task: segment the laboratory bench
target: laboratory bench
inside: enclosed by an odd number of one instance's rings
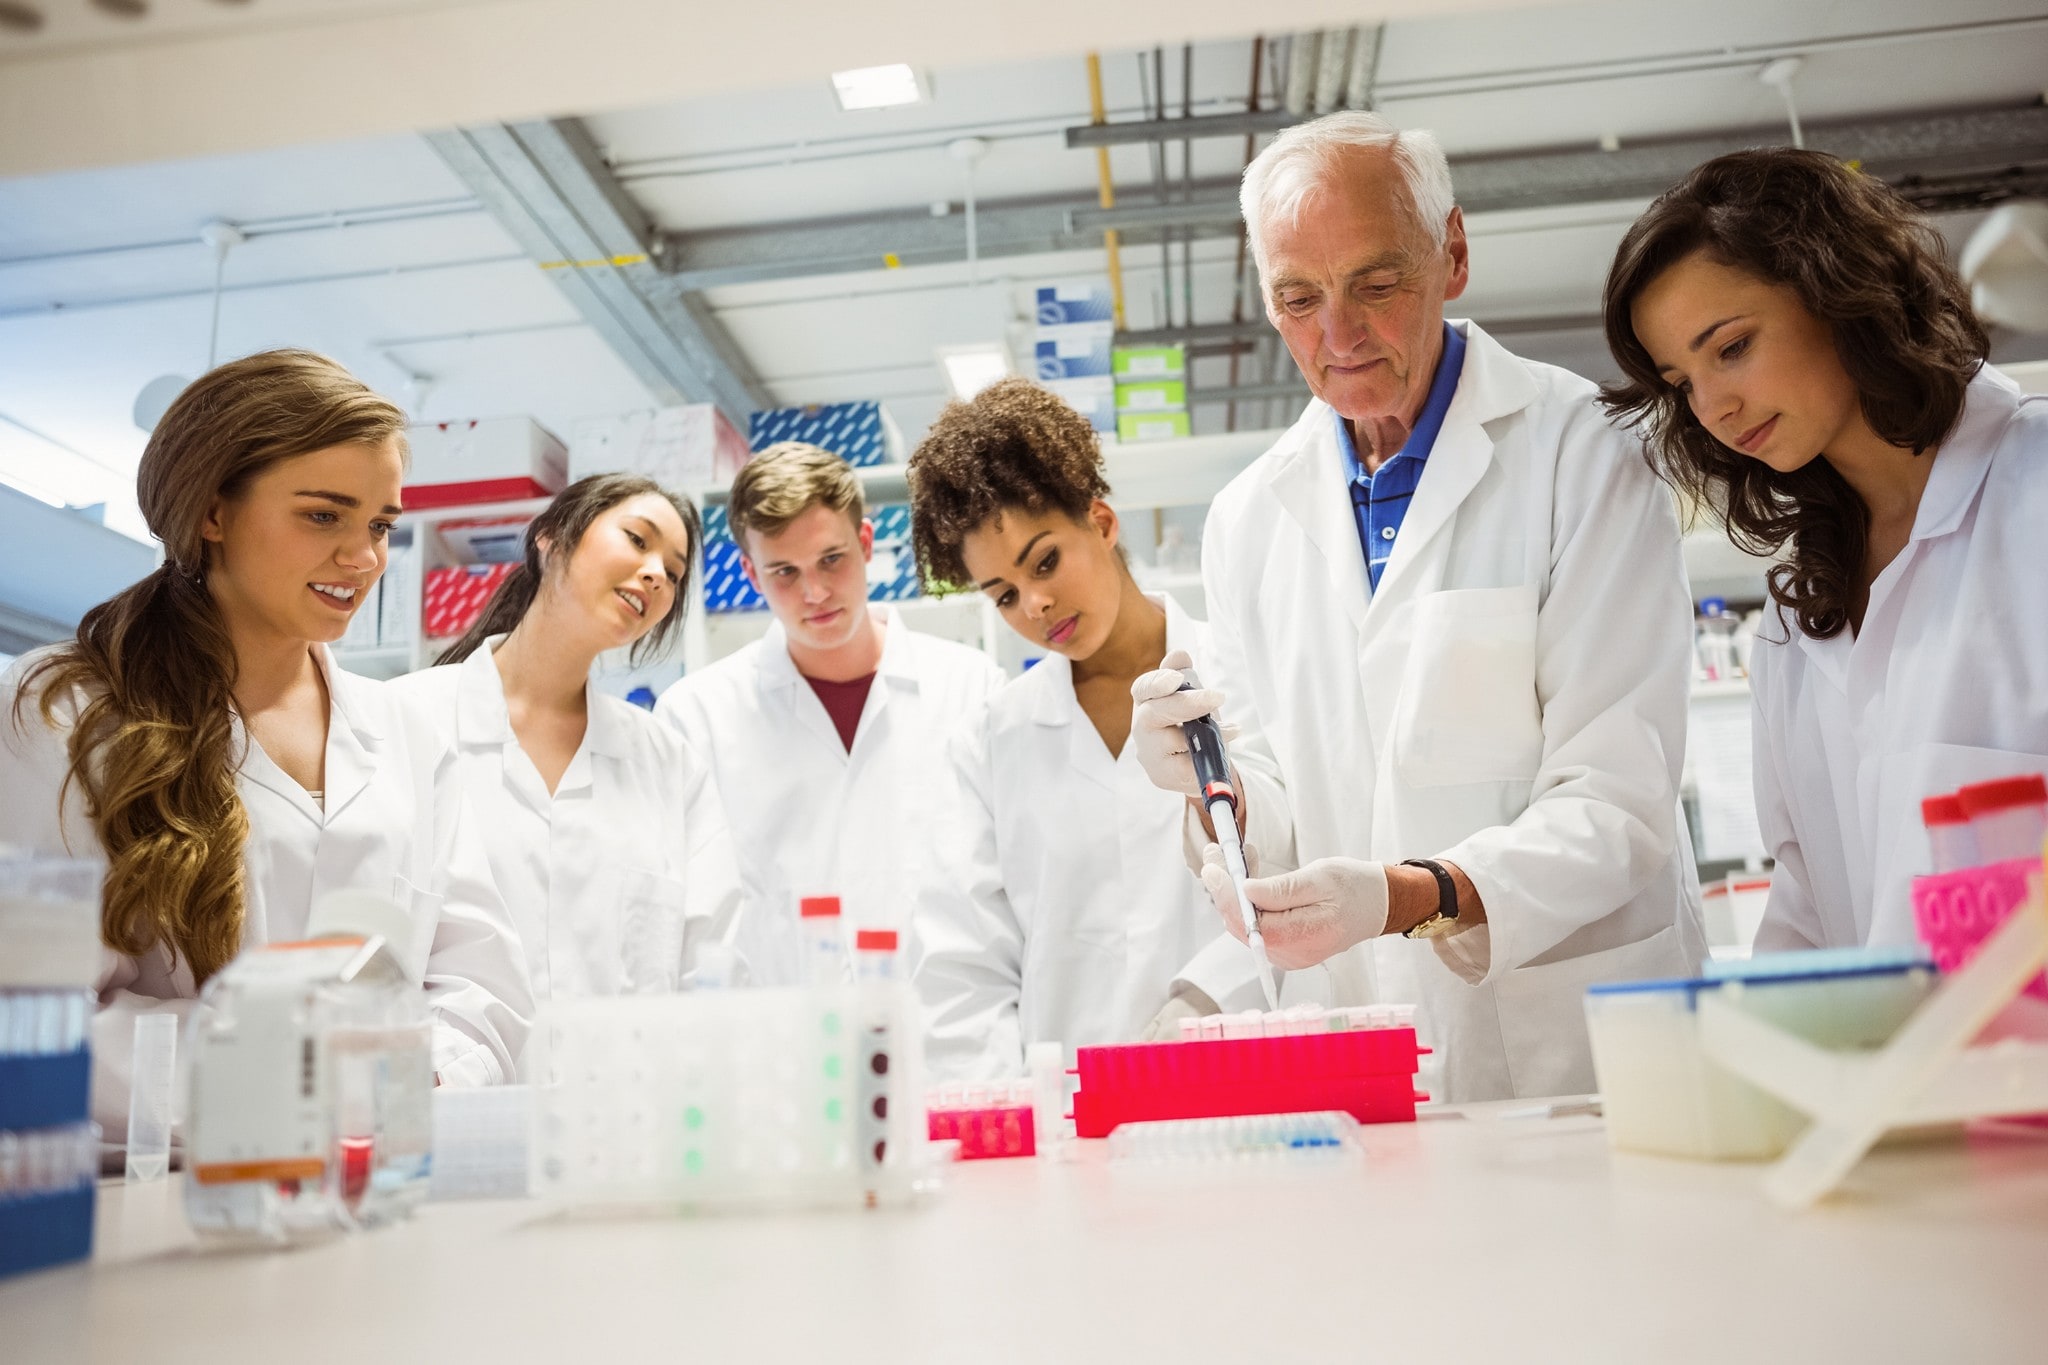
[[[1757,1165],[1697,1163],[1611,1153],[1597,1116],[1553,1116],[1510,1103],[1445,1110],[1419,1122],[1366,1128],[1362,1162],[1295,1167],[1113,1167],[1102,1142],[1079,1143],[1071,1161],[989,1160],[945,1166],[943,1191],[916,1208],[747,1216],[563,1217],[530,1202],[429,1203],[409,1222],[288,1252],[199,1251],[178,1210],[179,1181],[102,1186],[94,1262],[0,1283],[0,1359],[13,1363],[491,1362],[666,1360],[728,1362],[1275,1361],[2043,1361],[2048,1349],[2048,1131],[1979,1132],[1961,1141],[1880,1148],[1823,1207],[1792,1215],[1766,1201]]]

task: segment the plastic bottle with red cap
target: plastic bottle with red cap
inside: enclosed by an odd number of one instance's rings
[[[1922,803],[1923,822],[1927,830],[1932,850],[1932,871],[1939,875],[1978,865],[1979,861],[1974,833],[1968,816],[1956,794],[1927,797]]]
[[[890,982],[897,979],[898,933],[892,929],[864,929],[856,931],[854,961],[855,977],[858,982]]]
[[[812,987],[832,987],[844,985],[850,976],[839,898],[835,896],[802,897],[799,902],[799,913],[803,959],[803,981]]]
[[[2048,838],[2048,780],[2037,774],[1973,784],[1962,788],[1955,795],[1970,821],[1979,861],[1983,864],[2041,857],[2044,838]]]

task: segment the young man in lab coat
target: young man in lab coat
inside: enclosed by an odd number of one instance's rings
[[[1593,981],[1691,974],[1704,955],[1695,869],[1677,810],[1689,687],[1691,618],[1673,502],[1647,469],[1639,444],[1602,420],[1590,382],[1510,354],[1478,327],[1442,315],[1468,282],[1468,246],[1443,153],[1428,133],[1401,133],[1373,114],[1343,112],[1286,131],[1247,169],[1241,196],[1268,313],[1316,396],[1293,428],[1214,501],[1202,561],[1213,635],[1199,691],[1176,695],[1176,660],[1134,684],[1134,732],[1155,783],[1193,794],[1179,722],[1216,706],[1240,731],[1230,750],[1245,793],[1246,838],[1264,857],[1247,888],[1276,966],[1328,968],[1324,991],[1418,1003],[1433,1095],[1453,1102],[1591,1091],[1595,1085],[1581,1001]],[[1212,849],[1205,874],[1226,927],[1242,935],[1233,894]]]
[[[735,942],[755,984],[795,984],[798,898],[839,896],[844,928],[908,929],[914,896],[952,819],[945,739],[1004,681],[1000,669],[980,651],[909,630],[893,607],[868,605],[866,573],[875,537],[854,470],[839,457],[810,444],[784,441],[757,454],[733,480],[727,514],[747,578],[764,596],[775,619],[765,638],[671,685],[657,703],[656,714],[676,725],[711,771],[733,840],[742,882],[761,897],[743,911]]]

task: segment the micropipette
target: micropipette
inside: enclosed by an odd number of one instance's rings
[[[1219,723],[1212,713],[1183,724],[1204,806],[1214,826],[1258,972],[1259,982],[1269,1009],[1278,1009],[1278,997],[1273,970],[1258,923],[1257,912],[1242,888],[1249,875],[1237,822],[1237,795],[1232,784],[1225,746]],[[1200,686],[1192,669],[1183,669],[1180,691],[1193,690]]]

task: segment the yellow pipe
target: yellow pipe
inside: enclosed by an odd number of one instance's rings
[[[1104,242],[1108,275],[1112,294],[1114,326],[1118,332],[1126,330],[1126,315],[1123,283],[1121,275],[1118,231],[1113,227],[1105,230]],[[1091,121],[1095,126],[1107,123],[1099,55],[1091,51],[1086,57],[1091,103]],[[1099,146],[1097,152],[1100,207],[1109,210],[1116,205],[1111,173],[1109,147]]]

